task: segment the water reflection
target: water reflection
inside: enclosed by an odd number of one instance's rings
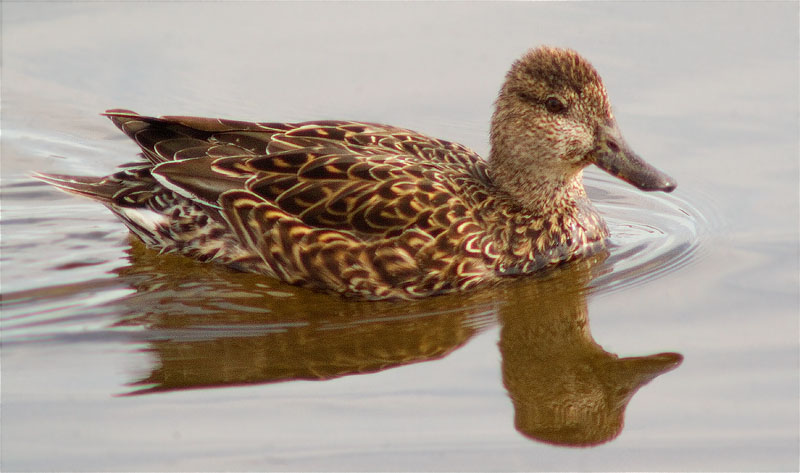
[[[625,407],[637,390],[657,376],[678,366],[683,357],[675,352],[640,357],[620,358],[604,349],[591,337],[585,293],[590,278],[589,261],[562,269],[534,284],[515,284],[500,310],[501,331],[499,344],[502,355],[504,383],[515,407],[515,428],[532,439],[556,444],[580,446],[599,444],[615,438],[622,430]]]
[[[606,255],[565,266],[541,278],[524,278],[487,290],[410,302],[355,302],[291,287],[250,274],[242,274],[176,257],[157,255],[134,241],[131,251],[132,264],[118,271],[121,278],[138,289],[136,293],[120,302],[125,315],[116,326],[142,330],[155,362],[148,375],[131,383],[133,395],[183,389],[301,380],[322,380],[348,375],[370,373],[402,365],[441,358],[460,347],[479,332],[499,322],[503,381],[515,408],[515,428],[534,440],[565,445],[595,445],[615,438],[622,428],[625,407],[638,388],[681,363],[682,356],[672,353],[622,359],[605,351],[593,339],[589,330],[586,289]]]

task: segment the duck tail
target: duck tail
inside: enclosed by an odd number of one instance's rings
[[[36,179],[51,185],[63,191],[84,196],[102,202],[107,203],[112,201],[114,196],[120,189],[119,183],[110,182],[106,177],[78,176],[35,173],[31,176]]]

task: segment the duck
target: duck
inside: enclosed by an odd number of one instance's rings
[[[490,126],[490,151],[487,161],[466,146],[403,128],[368,122],[331,120],[289,123],[255,122],[185,116],[144,116],[125,109],[108,110],[103,114],[141,148],[141,160],[103,177],[38,174],[33,176],[60,189],[99,201],[114,213],[147,246],[161,253],[172,253],[274,278],[294,285],[364,300],[413,299],[469,290],[511,277],[539,272],[604,249],[610,231],[587,196],[582,181],[582,169],[592,164],[644,191],[673,191],[677,181],[642,160],[623,139],[600,75],[591,64],[574,50],[543,46],[529,50],[511,65],[499,92]]]

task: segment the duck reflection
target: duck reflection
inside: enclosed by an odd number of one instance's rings
[[[472,336],[499,323],[503,381],[514,406],[516,430],[533,439],[554,444],[582,446],[606,442],[617,436],[622,428],[625,407],[638,388],[681,363],[681,354],[667,353],[642,357],[620,358],[603,350],[593,339],[589,331],[586,288],[606,255],[601,255],[561,267],[540,278],[524,278],[495,288],[410,302],[358,302],[296,288],[250,274],[238,273],[178,257],[158,255],[133,241],[130,265],[119,270],[119,275],[137,290],[120,308],[124,316],[116,325],[139,329],[155,362],[148,375],[131,383],[133,395],[175,390],[300,380],[323,380],[348,375],[369,373],[403,365],[442,358],[466,343]]]
[[[534,284],[518,284],[513,287],[499,312],[501,329],[499,346],[502,354],[503,380],[515,407],[515,428],[526,436],[540,441],[562,445],[585,446],[606,442],[616,437],[622,429],[625,407],[638,389],[659,375],[676,367],[682,362],[682,355],[675,353],[663,353],[649,356],[622,358],[605,351],[590,334],[585,289],[590,281],[590,261],[557,270]]]
[[[132,384],[138,388],[132,395],[180,389],[275,382],[291,380],[324,380],[352,374],[368,373],[406,364],[440,358],[461,346],[475,334],[496,324],[496,303],[491,295],[474,291],[470,295],[398,302],[382,301],[370,302],[352,301],[291,286],[256,275],[232,272],[226,268],[196,263],[186,258],[158,255],[133,241],[131,253],[132,264],[118,271],[120,276],[136,288],[137,292],[125,300],[122,312],[128,314],[116,325],[143,328],[149,351],[155,356],[156,366],[148,376]]]

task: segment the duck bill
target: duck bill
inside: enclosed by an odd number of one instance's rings
[[[651,166],[631,150],[623,138],[616,122],[613,120],[608,123],[599,127],[597,139],[597,146],[591,155],[593,163],[610,174],[623,180],[645,191],[658,191],[671,192],[677,187],[677,183],[673,178]]]

